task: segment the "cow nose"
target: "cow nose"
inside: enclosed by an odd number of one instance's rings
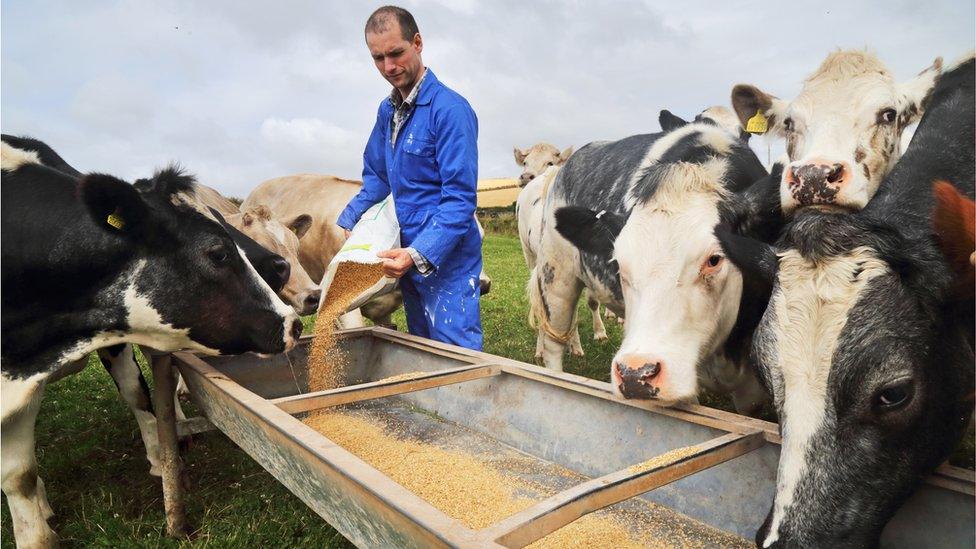
[[[533,180],[535,176],[533,174],[527,173],[523,173],[520,177],[520,184],[523,186]]]
[[[303,329],[303,325],[300,319],[296,318],[293,322],[290,331],[292,336],[295,341],[302,335]]]
[[[664,369],[664,362],[659,359],[645,355],[625,355],[615,362],[614,367],[616,371],[616,380],[620,393],[627,399],[648,399],[656,397],[660,391],[660,387],[656,385]]]
[[[790,167],[784,174],[790,194],[799,206],[804,206],[835,203],[839,194],[851,179],[849,165],[845,162],[832,162],[821,159],[814,159]]]
[[[318,306],[320,300],[321,294],[321,290],[315,290],[307,295],[303,301],[303,310],[301,314],[310,314],[316,310]]]
[[[484,279],[479,279],[480,293],[481,296],[487,295],[490,291],[491,287],[491,281],[489,278],[488,280]]]

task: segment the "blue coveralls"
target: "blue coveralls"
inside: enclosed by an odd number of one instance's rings
[[[434,268],[425,276],[413,267],[400,280],[409,333],[477,350],[482,350],[479,275],[482,269],[481,238],[475,219],[478,156],[477,147],[478,122],[474,111],[464,98],[442,84],[428,68],[412,111],[392,145],[390,139],[394,108],[388,98],[381,101],[375,125],[364,152],[363,187],[338,217],[337,225],[350,230],[366,210],[392,192],[401,231],[401,247],[414,247]]]

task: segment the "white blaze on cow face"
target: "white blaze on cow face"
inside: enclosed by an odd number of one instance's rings
[[[731,330],[737,317],[742,285],[741,274],[723,256],[712,229],[719,221],[718,205],[725,190],[718,184],[724,172],[724,162],[716,160],[702,165],[680,163],[675,165],[649,200],[635,206],[614,244],[614,258],[618,263],[626,314],[624,339],[611,365],[611,381],[616,393],[629,398],[656,398],[668,404],[697,396],[697,373],[699,364],[714,354]]]
[[[779,538],[779,529],[795,498],[797,486],[807,471],[806,458],[811,438],[824,427],[829,405],[828,381],[837,344],[851,309],[870,280],[888,272],[887,264],[876,258],[870,248],[857,248],[847,255],[835,257],[816,263],[805,259],[793,249],[780,255],[777,286],[770,304],[773,315],[767,314],[759,331],[768,331],[774,349],[763,352],[761,356],[770,357],[774,363],[765,365],[770,368],[775,401],[780,412],[783,439],[777,478],[777,487],[769,533],[763,544],[766,548]],[[757,338],[767,336],[757,333]]]
[[[798,96],[790,102],[779,100],[751,86],[739,85],[733,91],[733,102],[743,125],[761,109],[769,120],[770,131],[785,137],[790,163],[784,171],[781,183],[781,207],[788,214],[803,206],[839,207],[858,210],[864,207],[901,154],[900,142],[902,131],[921,117],[923,102],[941,72],[941,58],[915,78],[900,84],[874,55],[863,51],[839,51],[829,55],[816,72],[807,78]]]
[[[533,146],[524,152],[516,147],[514,153],[516,164],[524,168],[518,183],[523,187],[550,167],[563,165],[573,152],[573,148],[569,147],[561,153],[552,145],[545,143],[540,143]]]

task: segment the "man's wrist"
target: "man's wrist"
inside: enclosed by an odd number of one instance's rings
[[[429,274],[432,270],[432,266],[428,260],[413,247],[407,247],[406,249],[414,263],[414,267],[422,274]]]

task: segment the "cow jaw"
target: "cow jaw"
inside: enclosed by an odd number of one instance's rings
[[[713,355],[732,329],[737,315],[741,291],[741,275],[730,263],[724,262],[717,272],[703,277],[701,271],[702,262],[719,249],[711,228],[719,221],[718,204],[721,195],[713,191],[676,193],[661,188],[653,199],[635,208],[614,244],[614,256],[620,268],[626,315],[624,339],[611,364],[611,378],[614,391],[623,396],[621,366],[628,364],[658,364],[658,369],[650,383],[653,387],[644,398],[653,397],[665,403],[673,403],[694,398],[698,390],[698,366]]]

